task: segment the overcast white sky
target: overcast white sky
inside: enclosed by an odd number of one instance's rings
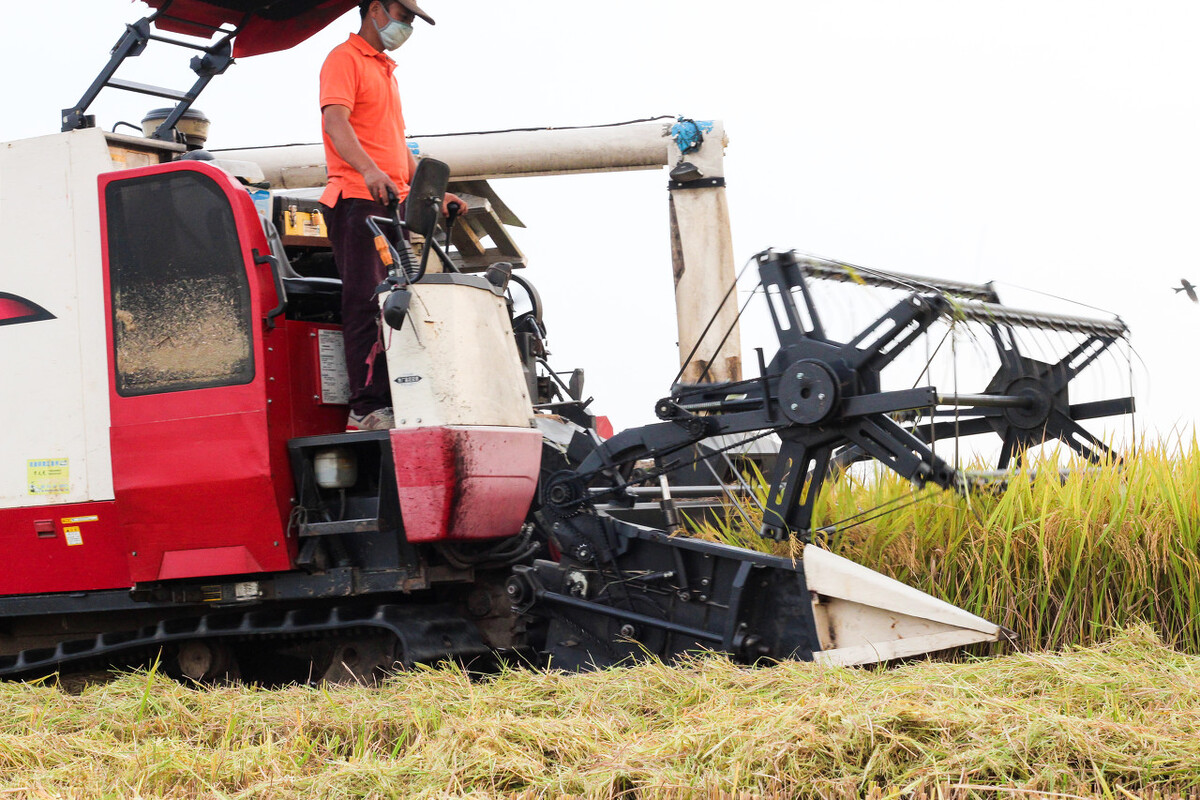
[[[725,164],[738,264],[765,247],[794,248],[883,269],[998,283],[1002,298],[1014,303],[1018,287],[1038,288],[1120,314],[1133,329],[1140,425],[1170,436],[1175,427],[1190,431],[1196,412],[1195,344],[1200,307],[1170,290],[1183,276],[1200,283],[1196,222],[1200,217],[1200,106],[1194,84],[1200,72],[1200,5],[1183,2],[907,2],[855,0],[735,3],[623,0],[594,4],[541,1],[426,0],[437,27],[421,25],[396,58],[410,132],[420,134],[532,126],[604,123],[664,114],[723,119],[730,141]],[[530,228],[517,234],[545,300],[556,366],[587,368],[589,390],[618,427],[649,420],[677,367],[664,172],[510,180],[495,187]],[[68,1],[8,7],[0,52],[3,80],[0,141],[56,132],[60,108],[74,104],[101,67],[125,23],[144,15],[144,5],[117,0]],[[197,105],[214,121],[209,146],[227,147],[319,141],[316,77],[323,55],[358,25],[353,13],[291,52],[246,59],[215,80]],[[106,128],[122,118],[136,123],[153,100],[110,92],[91,109]],[[127,78],[168,83],[150,52]],[[1109,360],[1113,395],[1124,394],[1129,375]],[[182,68],[173,82],[187,86],[193,76]]]

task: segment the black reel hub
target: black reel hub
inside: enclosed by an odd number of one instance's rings
[[[836,377],[826,365],[812,359],[801,359],[790,365],[781,375],[779,383],[779,401],[783,414],[792,421],[801,425],[815,425],[832,417],[839,399],[839,385]]]
[[[1028,407],[1005,408],[1003,412],[1005,418],[1012,426],[1024,430],[1035,430],[1040,431],[1044,429],[1055,406],[1055,398],[1038,379],[1031,377],[1025,377],[1012,381],[1006,388],[1004,393],[1028,399]]]

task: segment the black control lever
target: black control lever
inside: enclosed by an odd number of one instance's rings
[[[403,223],[400,217],[400,207],[399,198],[395,191],[389,186],[387,189],[387,210],[398,230],[404,227]]]
[[[368,217],[367,224],[373,234],[375,246],[385,266],[393,277],[404,277],[404,283],[415,282],[423,276],[423,271],[419,266],[404,234],[408,227],[401,218],[399,198],[392,188],[387,187],[387,206],[388,217]],[[399,246],[395,245],[395,240],[384,235],[379,227],[380,222],[393,225],[400,242]]]
[[[451,245],[451,235],[455,220],[463,211],[462,206],[457,202],[450,202],[447,207],[447,214],[445,226],[445,250],[448,255]],[[447,258],[447,264],[449,269],[456,272],[459,271]]]

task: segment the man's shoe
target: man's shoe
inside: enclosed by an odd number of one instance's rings
[[[346,426],[346,431],[362,431],[385,430],[395,427],[395,420],[392,408],[388,407],[378,409],[363,415],[349,414]]]

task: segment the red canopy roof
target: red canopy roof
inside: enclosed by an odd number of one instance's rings
[[[245,22],[234,42],[233,57],[246,57],[290,48],[314,35],[357,4],[357,0],[144,0],[154,9],[166,8],[155,19],[155,26],[164,31],[209,38],[214,27],[221,25],[237,26]]]

